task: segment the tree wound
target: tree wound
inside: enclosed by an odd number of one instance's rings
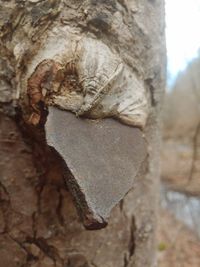
[[[99,229],[107,226],[107,220],[112,209],[125,195],[133,186],[134,179],[147,155],[146,144],[142,132],[139,128],[144,128],[148,115],[148,97],[142,82],[129,69],[124,63],[103,44],[92,39],[86,38],[79,45],[76,55],[68,59],[64,55],[70,53],[65,51],[58,56],[42,60],[36,67],[34,71],[27,80],[27,92],[29,99],[31,114],[28,122],[34,125],[39,125],[43,116],[44,108],[48,108],[49,113],[45,127],[47,143],[59,153],[64,162],[64,171],[68,187],[73,195],[76,207],[86,229]],[[106,117],[111,117],[120,120],[122,124]],[[96,122],[82,118],[98,119]],[[138,128],[127,126],[137,126]]]
[[[125,195],[133,186],[135,177],[146,158],[147,154],[146,143],[141,130],[121,124],[113,119],[107,119],[99,121],[93,121],[74,117],[72,113],[60,110],[50,106],[46,125],[45,126],[47,143],[55,149],[61,156],[65,163],[65,172],[67,185],[73,195],[78,212],[84,224],[87,229],[98,229],[107,226],[107,220],[112,209]]]

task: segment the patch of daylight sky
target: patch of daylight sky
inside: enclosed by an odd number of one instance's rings
[[[166,40],[167,48],[168,68],[168,72],[172,78],[176,76],[179,71],[184,70],[188,63],[192,58],[197,57],[200,46],[200,0],[166,0]]]

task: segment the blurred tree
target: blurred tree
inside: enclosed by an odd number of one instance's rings
[[[171,181],[173,185],[181,190],[189,191],[187,193],[199,194],[200,190],[199,176],[200,174],[200,57],[196,58],[190,63],[185,71],[179,74],[172,91],[167,94],[165,101],[163,131],[164,140],[163,159],[163,178]]]

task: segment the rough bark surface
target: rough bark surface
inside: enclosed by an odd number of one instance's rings
[[[125,267],[130,266],[139,267],[156,266],[155,247],[155,235],[156,227],[159,167],[159,117],[165,73],[164,68],[165,59],[164,30],[164,2],[159,0],[101,1],[41,0],[17,1],[0,1],[0,20],[1,36],[0,51],[1,55],[0,62],[0,101],[1,105],[0,128],[0,140],[1,144],[0,163],[0,266],[49,267],[54,266],[67,267]],[[78,32],[92,38],[100,40],[116,53],[130,69],[144,84],[151,98],[150,112],[144,132],[148,145],[148,159],[138,175],[133,188],[111,213],[108,226],[104,229],[97,231],[89,231],[85,230],[79,220],[70,194],[65,186],[60,160],[45,143],[43,133],[34,129],[40,126],[27,125],[23,122],[28,120],[33,110],[30,108],[26,92],[21,92],[22,85],[32,58],[37,54],[45,40],[47,32],[51,32],[53,27],[60,27],[64,25],[76,28]]]

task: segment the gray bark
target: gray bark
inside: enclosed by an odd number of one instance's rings
[[[156,231],[159,169],[159,151],[160,145],[159,122],[159,116],[161,108],[165,76],[164,5],[164,1],[150,0],[89,1],[54,0],[48,1],[14,1],[0,1],[0,17],[1,37],[0,50],[1,56],[0,63],[1,91],[0,100],[1,104],[0,133],[1,150],[0,155],[0,260],[0,266],[43,266],[74,266],[123,267],[132,266],[136,267],[156,266],[156,244],[155,235]],[[68,27],[74,30],[76,35],[100,41],[109,48],[116,57],[122,61],[126,69],[125,75],[130,72],[137,79],[138,83],[142,83],[149,99],[148,116],[137,121],[134,117],[126,117],[122,113],[118,119],[125,123],[141,127],[147,143],[148,156],[138,172],[133,187],[120,202],[112,209],[107,227],[97,231],[89,231],[84,229],[77,214],[71,194],[67,190],[63,177],[63,171],[60,159],[44,142],[44,132],[39,129],[43,114],[38,112],[38,103],[36,98],[32,97],[26,86],[27,79],[32,73],[33,61],[38,58],[43,58],[45,43],[54,29],[61,30],[64,39],[65,31]],[[108,110],[99,113],[93,109],[88,118],[101,118]],[[57,46],[53,47],[52,51],[57,50],[60,43],[58,38]],[[118,116],[114,112],[108,116]],[[47,106],[53,102],[50,98]],[[66,31],[66,37],[70,32]]]

